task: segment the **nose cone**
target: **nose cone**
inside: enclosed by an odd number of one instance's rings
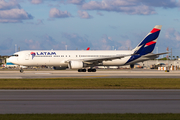
[[[8,60],[9,62],[13,62],[13,58],[11,57],[9,57]]]
[[[13,57],[9,57],[6,62],[8,62],[16,64],[17,62],[17,58]]]

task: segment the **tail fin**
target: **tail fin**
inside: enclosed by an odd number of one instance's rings
[[[133,48],[134,54],[138,54],[143,55],[150,53],[153,51],[155,46],[160,32],[162,25],[156,25],[151,31],[151,32],[147,34],[147,35],[139,44],[134,50]]]

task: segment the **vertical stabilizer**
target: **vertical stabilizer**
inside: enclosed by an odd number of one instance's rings
[[[139,44],[134,50],[133,48],[134,54],[138,54],[143,55],[150,53],[153,51],[155,46],[160,32],[162,25],[157,25],[150,31],[152,32],[149,32],[146,36]]]

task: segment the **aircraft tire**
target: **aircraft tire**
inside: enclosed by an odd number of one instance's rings
[[[92,69],[92,72],[96,72],[96,69]]]
[[[22,69],[20,69],[20,73],[23,73],[25,71]]]
[[[96,69],[88,69],[88,72],[96,72]]]
[[[130,68],[133,69],[134,68],[134,64],[130,64]]]
[[[86,72],[86,69],[78,69],[78,72]]]

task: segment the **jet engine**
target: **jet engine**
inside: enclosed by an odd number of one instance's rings
[[[81,61],[70,61],[68,66],[69,66],[70,69],[82,69],[84,67],[84,63]]]

